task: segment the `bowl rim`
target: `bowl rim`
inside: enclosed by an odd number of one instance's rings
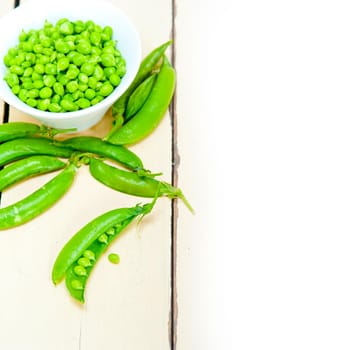
[[[108,10],[116,12],[119,16],[123,17],[128,26],[128,30],[134,38],[134,59],[137,63],[133,71],[127,76],[129,81],[124,85],[122,90],[118,90],[119,85],[115,88],[113,92],[97,104],[77,111],[57,112],[43,111],[28,105],[16,96],[6,84],[7,91],[0,90],[0,98],[10,105],[23,112],[39,119],[57,120],[57,118],[66,119],[75,119],[86,115],[87,114],[93,114],[103,109],[109,108],[126,90],[133,80],[137,73],[137,69],[141,61],[141,41],[139,33],[133,23],[123,10],[111,2],[106,0],[74,0],[75,5],[81,4],[85,6],[97,6],[102,8],[102,6]],[[20,12],[18,11],[30,13],[31,9],[41,5],[55,4],[60,7],[64,7],[65,4],[69,4],[72,0],[62,0],[58,2],[52,2],[49,0],[33,0],[26,2],[13,9],[0,18],[0,28],[3,23],[15,17]],[[0,57],[0,64],[4,66],[3,57]],[[67,18],[69,18],[69,8],[67,11]],[[97,20],[92,19],[92,20],[98,24]],[[16,25],[20,28],[20,23]],[[114,37],[114,41],[119,38]],[[0,77],[2,78],[2,74],[0,71]],[[121,80],[122,81],[124,79],[125,75]],[[81,16],[83,19],[84,15]],[[52,9],[54,10],[55,6]]]

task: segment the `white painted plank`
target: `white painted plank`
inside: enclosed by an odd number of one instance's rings
[[[106,256],[102,258],[91,277],[86,293],[86,305],[81,307],[71,300],[63,284],[55,288],[49,279],[53,262],[63,244],[80,228],[94,217],[113,208],[131,206],[147,200],[114,192],[96,182],[89,174],[87,168],[81,168],[73,186],[65,197],[45,214],[29,223],[10,231],[0,232],[0,263],[3,267],[2,276],[7,282],[0,291],[0,306],[2,310],[0,317],[0,347],[9,350],[38,350],[109,349],[113,348],[127,350],[144,349],[161,350],[169,348],[168,325],[170,306],[170,200],[160,199],[151,216],[145,218],[138,228],[135,223],[115,242],[109,251],[118,253],[121,258],[120,264],[116,266],[109,263]],[[132,18],[141,35],[143,55],[169,38],[172,23],[171,1],[154,0],[147,3],[136,1],[113,1]],[[142,158],[146,167],[163,173],[162,180],[171,181],[171,126],[168,114],[155,133],[132,149]],[[22,198],[53,176],[50,174],[15,186],[3,194],[2,205],[6,205]],[[101,136],[106,134],[112,119],[109,111],[103,121],[82,134]],[[11,108],[10,121],[34,120]]]
[[[177,0],[177,59],[179,75],[177,110],[178,114],[178,145],[180,153],[179,184],[188,189],[197,213],[195,219],[180,209],[178,225],[178,350],[197,349],[277,350],[284,349],[348,349],[350,345],[349,332],[350,294],[349,215],[350,208],[349,117],[350,48],[347,44],[350,29],[348,1],[320,2],[309,0],[290,2],[272,1],[209,1],[208,25],[204,25],[204,4],[200,1]],[[186,83],[182,79],[191,76]]]

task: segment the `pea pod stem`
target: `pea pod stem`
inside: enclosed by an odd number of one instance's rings
[[[117,191],[135,196],[153,198],[160,196],[166,196],[171,199],[180,198],[191,212],[194,213],[194,210],[180,189],[173,186],[165,182],[146,176],[141,176],[136,173],[122,170],[105,163],[98,159],[91,159],[90,162],[89,167],[91,175],[98,181],[111,188]]]
[[[119,145],[129,145],[134,144],[142,140],[155,130],[164,116],[168,108],[174,93],[175,88],[176,76],[175,70],[165,56],[164,56],[162,65],[159,72],[151,92],[148,98],[140,110],[130,120],[117,130],[114,129],[104,138],[111,143]]]
[[[128,149],[122,146],[115,145],[102,140],[100,138],[89,136],[79,136],[67,139],[59,143],[57,141],[56,145],[65,147],[70,148],[74,150],[85,152],[92,153],[105,157],[114,161],[130,169],[134,170],[143,169],[143,165],[141,159],[134,153]]]
[[[77,167],[73,164],[69,164],[65,169],[44,185],[34,192],[23,199],[11,205],[0,209],[0,230],[3,230],[15,227],[23,224],[38,216],[48,209],[60,199],[69,189],[73,182]]]

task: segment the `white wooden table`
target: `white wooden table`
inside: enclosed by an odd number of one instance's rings
[[[187,210],[182,203],[173,203],[167,199],[159,199],[152,215],[144,219],[139,229],[133,224],[113,245],[109,251],[118,253],[122,261],[116,266],[108,262],[106,256],[99,263],[92,275],[86,293],[86,304],[82,307],[70,298],[63,283],[56,287],[51,284],[50,275],[53,262],[64,243],[80,228],[93,218],[113,208],[135,205],[140,199],[115,192],[98,183],[91,177],[86,168],[81,168],[72,188],[63,199],[43,215],[20,227],[0,233],[0,258],[2,286],[0,290],[0,349],[13,350],[91,350],[95,349],[146,350],[158,350],[173,349],[176,343],[177,307],[176,270],[176,248],[179,217]],[[185,1],[157,0],[148,1],[110,0],[127,13],[141,35],[143,55],[167,40],[174,39],[174,45],[167,53],[176,65],[176,50],[178,43],[176,36],[175,23],[183,18],[174,16],[185,5]],[[181,154],[177,144],[179,130],[176,97],[173,105],[157,130],[152,136],[132,148],[142,159],[147,168],[163,172],[162,179],[177,185],[179,161]],[[54,175],[50,174],[35,178],[15,186],[1,195],[1,207],[20,199],[40,186]],[[0,108],[2,122],[13,121],[36,121],[2,102]],[[85,135],[105,136],[111,124],[110,110],[99,124],[81,133]],[[0,15],[4,15],[18,4],[12,0],[0,0]],[[183,186],[183,191],[187,194],[190,182]]]

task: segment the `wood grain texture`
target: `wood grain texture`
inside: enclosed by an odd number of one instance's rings
[[[2,277],[6,282],[0,290],[0,348],[8,350],[73,350],[114,349],[133,350],[138,349],[161,350],[170,349],[169,337],[170,291],[171,202],[165,198],[158,201],[152,214],[144,219],[140,225],[132,224],[108,251],[120,254],[121,261],[118,266],[108,262],[107,255],[101,259],[92,275],[87,288],[85,307],[78,305],[69,297],[64,285],[53,286],[50,279],[52,264],[62,246],[74,233],[94,217],[113,208],[131,206],[148,200],[117,193],[96,182],[90,175],[87,168],[80,168],[73,186],[64,198],[44,214],[23,226],[7,231],[0,232],[0,261]],[[169,38],[172,28],[172,5],[170,0],[154,0],[146,2],[121,0],[113,2],[133,20],[141,36],[143,55]],[[148,138],[132,148],[142,159],[147,168],[163,173],[162,180],[171,181],[171,129],[170,114],[167,114],[158,129]],[[53,173],[18,184],[2,194],[1,206],[6,206],[22,198],[53,177]],[[111,124],[110,110],[99,124],[82,133],[86,135],[105,136]],[[37,121],[11,107],[10,121]],[[7,12],[1,1],[1,13]]]

